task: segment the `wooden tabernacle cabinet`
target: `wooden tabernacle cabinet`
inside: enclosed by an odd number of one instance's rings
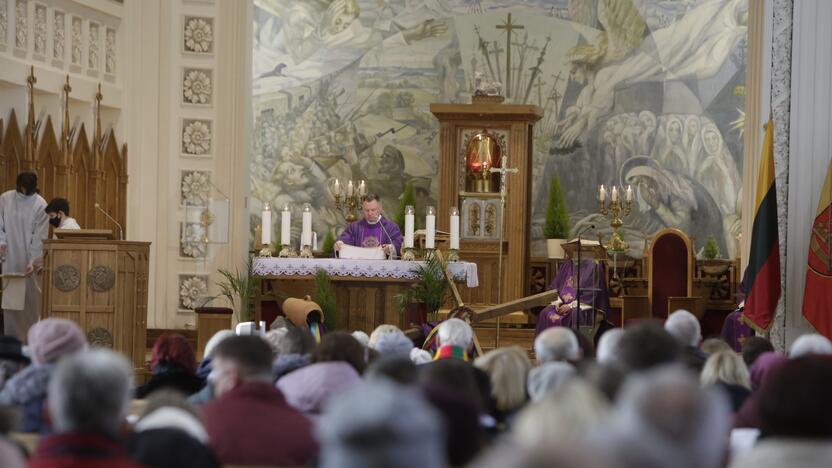
[[[462,297],[466,303],[478,305],[494,304],[498,302],[497,293],[500,213],[500,176],[487,170],[500,167],[502,157],[506,155],[506,167],[518,170],[508,176],[503,246],[502,303],[529,295],[528,277],[530,249],[531,199],[533,143],[533,126],[543,115],[543,110],[536,105],[484,104],[432,104],[429,109],[440,121],[439,154],[438,158],[439,192],[437,228],[448,232],[450,228],[450,209],[457,206],[461,213],[461,232],[460,259],[477,263],[480,274],[480,286]]]
[[[78,323],[86,335],[91,346],[111,348],[127,355],[136,370],[145,369],[148,287],[149,242],[120,241],[100,239],[66,238],[44,241],[45,254],[43,284],[42,318],[55,317],[68,319]]]

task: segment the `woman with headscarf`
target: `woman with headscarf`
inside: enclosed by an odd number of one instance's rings
[[[25,432],[41,432],[44,427],[43,418],[43,409],[47,394],[48,382],[59,359],[87,349],[87,339],[78,325],[69,320],[57,318],[48,318],[37,323],[28,330],[29,351],[32,364],[11,378],[0,393],[0,405],[19,406],[23,408],[23,414],[20,431]]]
[[[203,387],[204,380],[196,375],[197,366],[194,351],[183,336],[176,334],[167,334],[159,337],[155,342],[152,349],[151,368],[152,375],[149,381],[136,389],[135,396],[140,399],[145,398],[154,391],[164,388],[177,390],[187,395],[195,393]]]

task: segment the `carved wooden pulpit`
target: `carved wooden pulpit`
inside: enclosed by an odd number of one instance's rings
[[[465,303],[473,305],[491,305],[521,298],[529,294],[528,277],[530,245],[533,126],[544,114],[539,106],[485,103],[487,104],[431,104],[430,109],[440,122],[440,137],[438,163],[439,180],[438,229],[445,231],[450,230],[450,207],[457,206],[461,215],[460,237],[460,258],[477,264],[480,275],[480,287],[462,293]],[[501,302],[497,296],[500,215],[500,176],[489,169],[501,167],[502,157],[506,156],[506,168],[516,168],[517,172],[507,176],[507,194],[505,210],[505,233],[503,239],[503,277]]]
[[[86,335],[91,346],[111,348],[127,355],[135,369],[143,369],[145,365],[148,286],[149,242],[118,241],[112,239],[111,231],[91,230],[80,230],[72,232],[62,231],[64,238],[44,240],[43,308],[41,318],[56,317],[68,319],[78,323]]]

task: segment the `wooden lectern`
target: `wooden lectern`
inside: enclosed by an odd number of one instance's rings
[[[148,285],[149,242],[139,242],[112,240],[112,231],[91,230],[60,231],[60,239],[44,240],[43,310],[41,318],[56,317],[69,319],[79,324],[86,335],[91,346],[111,348],[128,356],[136,370],[145,368]]]

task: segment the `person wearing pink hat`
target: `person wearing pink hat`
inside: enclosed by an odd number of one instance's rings
[[[0,405],[20,406],[24,411],[19,431],[24,432],[41,432],[44,426],[43,415],[43,406],[46,399],[49,380],[58,361],[63,357],[72,355],[87,348],[87,339],[78,325],[69,320],[57,318],[48,318],[33,325],[28,332],[29,353],[33,364],[11,378],[0,392]]]

